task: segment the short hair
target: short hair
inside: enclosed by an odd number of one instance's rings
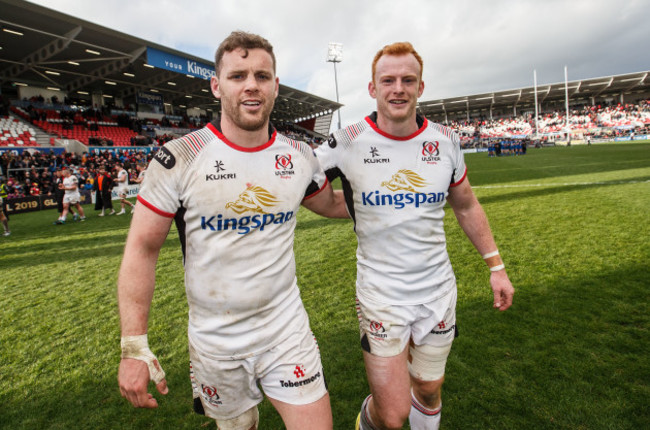
[[[215,54],[215,70],[218,78],[223,57],[226,52],[231,52],[239,48],[244,50],[244,58],[248,57],[248,50],[253,49],[262,49],[269,53],[272,59],[274,74],[276,70],[276,60],[272,46],[268,40],[258,35],[241,31],[233,31],[219,46]]]
[[[414,48],[411,43],[407,42],[397,42],[389,45],[385,45],[382,49],[378,51],[373,60],[372,65],[372,80],[374,83],[376,71],[376,65],[380,58],[384,55],[402,55],[413,54],[420,66],[420,74],[419,78],[422,79],[423,65],[423,61],[421,57]]]

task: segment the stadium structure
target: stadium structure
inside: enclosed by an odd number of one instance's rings
[[[431,100],[418,103],[420,112],[433,121],[444,123],[451,121],[470,121],[474,119],[493,119],[535,113],[535,92],[537,92],[538,111],[564,111],[567,93],[570,106],[594,106],[600,104],[634,103],[640,100],[650,99],[650,71],[639,72],[549,84],[486,93]]]
[[[61,108],[66,109],[70,106],[100,108],[115,115],[128,115],[152,121],[157,135],[168,132],[157,125],[163,117],[175,124],[182,118],[199,117],[209,120],[220,110],[219,101],[212,96],[208,82],[214,68],[213,62],[21,0],[0,0],[0,87],[3,103],[11,103],[14,109],[23,109],[37,96],[46,102],[45,109],[58,109],[49,101],[67,102]],[[566,103],[570,108],[650,100],[650,82],[648,71],[624,74],[440,99],[419,102],[418,110],[431,120],[442,123],[511,118],[521,115],[535,116],[535,97],[539,113],[564,110]],[[282,84],[270,119],[276,124],[290,124],[305,135],[323,138],[329,133],[334,113],[343,105]],[[69,134],[62,136],[60,126],[55,123],[62,120],[56,116],[35,124],[51,137],[47,141],[39,130],[32,134],[41,135],[33,146],[44,146],[43,141],[59,145],[57,137],[76,138]],[[16,146],[19,137],[12,140],[0,142],[0,146]],[[88,145],[88,132],[78,132],[80,140]],[[103,125],[117,125],[109,122]]]
[[[108,106],[117,112],[127,107],[136,108],[138,117],[153,118],[207,115],[208,119],[220,110],[219,102],[209,90],[209,78],[214,72],[214,60],[207,60],[104,27],[31,3],[19,0],[0,0],[0,79],[3,99],[20,101],[35,96],[63,101],[80,106]],[[328,135],[333,114],[341,104],[281,84],[272,115],[273,123],[292,123],[319,136]]]

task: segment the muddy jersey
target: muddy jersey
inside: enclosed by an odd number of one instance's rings
[[[63,193],[67,196],[79,196],[80,194],[79,188],[78,185],[78,179],[75,175],[71,175],[63,179],[63,185],[65,189],[65,193]],[[74,187],[74,189],[66,189],[70,187]]]
[[[121,169],[117,174],[117,178],[116,183],[118,190],[119,193],[127,193],[128,195],[128,184],[129,186],[128,174],[126,170],[125,169]]]
[[[308,324],[296,282],[293,243],[297,212],[303,199],[311,197],[323,189],[327,180],[312,150],[304,143],[291,140],[269,129],[269,142],[255,148],[244,148],[228,141],[213,123],[204,128],[169,142],[160,148],[149,165],[138,198],[141,203],[162,216],[175,217],[183,250],[186,290],[189,306],[189,337],[192,344],[200,353],[216,358],[240,358],[266,351],[289,336],[298,324]]]
[[[341,178],[347,206],[353,219],[358,240],[357,257],[357,295],[388,304],[417,304],[434,300],[455,288],[455,279],[447,252],[443,225],[444,207],[449,189],[461,183],[466,176],[466,169],[457,134],[450,129],[418,117],[419,130],[407,137],[394,137],[380,130],[376,124],[376,114],[374,113],[362,121],[336,132],[315,152],[330,181],[337,177]]]

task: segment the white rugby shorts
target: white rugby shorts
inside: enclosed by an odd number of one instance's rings
[[[450,345],[453,341],[456,331],[456,308],[457,291],[455,286],[445,295],[427,303],[416,305],[389,305],[360,297],[356,298],[361,341],[363,349],[374,355],[382,357],[391,357],[400,354],[412,339],[413,346],[424,345],[431,345],[440,347]]]
[[[66,193],[63,199],[63,203],[66,204],[76,204],[80,202],[81,198],[80,193],[75,193],[70,194]]]
[[[203,406],[206,416],[216,419],[224,420],[237,417],[261,402],[264,397],[259,385],[267,396],[289,404],[298,405],[308,404],[317,401],[327,393],[326,385],[317,342],[307,324],[305,325],[285,341],[265,352],[248,358],[231,360],[217,360],[199,354],[190,342],[191,378]]]

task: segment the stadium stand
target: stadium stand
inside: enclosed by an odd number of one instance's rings
[[[38,146],[35,137],[35,130],[19,120],[8,117],[0,117],[0,146],[7,147]]]

